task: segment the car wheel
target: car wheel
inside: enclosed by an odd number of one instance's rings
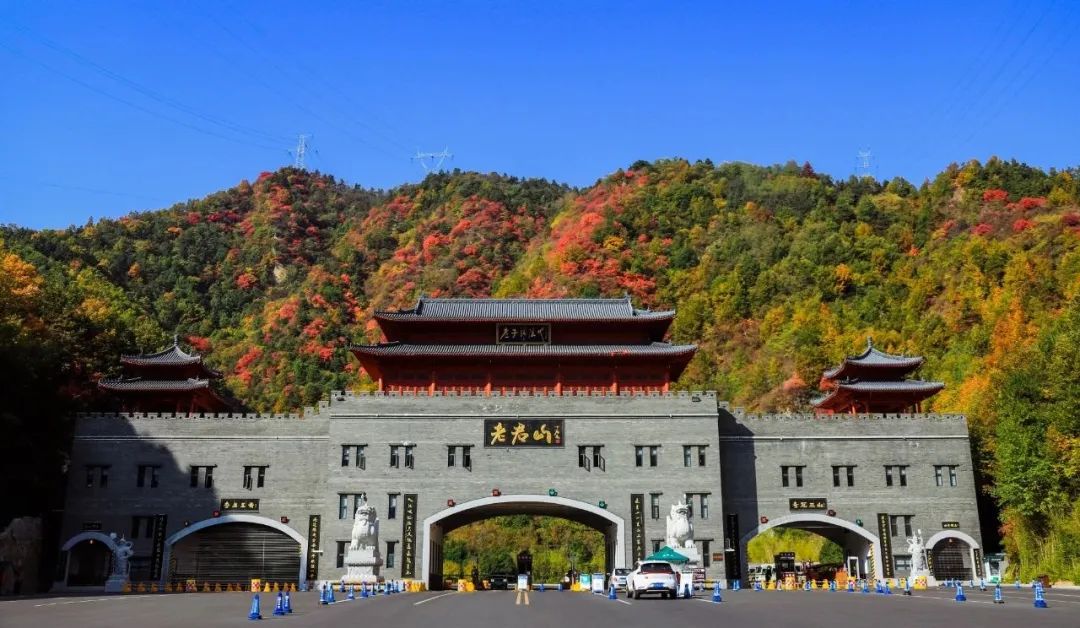
[[[672,591],[671,591],[669,595],[669,599],[678,599],[678,594],[677,589]]]
[[[633,597],[633,591],[628,587],[626,591],[626,596],[628,599]]]
[[[639,600],[641,595],[641,592],[637,591],[635,591],[633,597],[635,600]]]

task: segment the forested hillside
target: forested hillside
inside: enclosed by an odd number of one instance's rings
[[[675,160],[633,164],[580,191],[548,181],[456,172],[431,175],[421,183],[383,192],[350,187],[328,176],[285,168],[197,201],[59,231],[0,230],[0,379],[4,502],[0,520],[53,507],[70,425],[67,412],[100,405],[92,381],[116,370],[119,353],[162,348],[174,333],[226,374],[224,385],[251,409],[283,411],[314,403],[330,389],[369,387],[345,345],[377,335],[370,317],[372,309],[412,304],[420,293],[450,296],[632,296],[640,306],[678,308],[672,339],[702,345],[679,386],[715,389],[734,404],[762,410],[804,410],[824,368],[861,349],[868,334],[885,350],[926,355],[922,377],[947,382],[932,410],[968,413],[989,494],[1001,507],[1007,547],[1026,578],[1037,571],[1080,581],[1080,183],[1078,170],[1048,172],[996,159],[952,166],[919,188],[903,180],[834,180],[805,164],[768,167]]]

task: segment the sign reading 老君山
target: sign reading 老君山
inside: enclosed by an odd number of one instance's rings
[[[227,499],[221,499],[220,508],[221,512],[230,511],[238,511],[259,512],[259,499],[255,498],[243,499]]]
[[[496,324],[496,343],[501,344],[548,344],[550,340],[550,324]]]
[[[789,509],[794,511],[797,510],[827,510],[827,500],[824,498],[797,499],[793,498],[789,500]]]
[[[417,501],[418,495],[406,493],[404,497],[404,512],[402,536],[402,578],[415,578],[415,573],[416,521],[417,517]]]
[[[643,506],[644,498],[644,494],[631,494],[631,521],[632,555],[634,561],[639,561],[645,559],[645,542]]]
[[[560,419],[484,419],[484,447],[563,447],[564,421]]]

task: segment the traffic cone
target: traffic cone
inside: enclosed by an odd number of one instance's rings
[[[1044,598],[1043,586],[1040,582],[1036,584],[1035,591],[1034,608],[1049,608]]]
[[[366,583],[361,583],[361,590],[360,597],[363,599],[368,597],[368,593]]]
[[[862,579],[862,587],[861,592],[864,594],[868,594],[869,590],[868,583],[866,579]]]
[[[807,591],[811,590],[811,580],[810,582],[809,580],[804,582],[803,590]]]
[[[1000,584],[996,584],[994,592],[994,598],[993,602],[996,604],[1004,604],[1004,601]]]
[[[545,587],[544,583],[540,583],[539,586],[539,592],[543,592],[545,591]]]
[[[284,608],[287,614],[292,614],[293,610],[291,603],[291,597],[289,591],[285,591],[284,594]]]
[[[255,592],[252,602],[248,618],[250,620],[261,620],[260,601],[259,594]]]
[[[967,598],[964,594],[962,584],[957,583],[956,588],[955,601],[960,602],[965,602]]]
[[[985,581],[984,579],[980,579],[980,581],[979,585],[980,591],[985,591],[987,590],[986,586]]]
[[[333,604],[336,602],[335,595],[334,587],[331,585],[328,586],[329,592],[328,604]]]
[[[348,590],[347,599],[351,601],[351,600],[355,600],[354,586],[350,583]]]
[[[325,605],[329,603],[329,599],[327,591],[327,588],[325,583],[319,585],[320,591],[320,598],[319,602],[321,605]]]
[[[1018,577],[1015,581],[1015,588],[1018,590],[1020,590],[1022,585],[1019,578]]]
[[[847,584],[847,591],[852,594],[855,590],[854,584],[854,580],[852,579],[848,579]]]
[[[736,591],[740,591],[741,589],[741,579],[736,579],[734,582],[734,590]]]
[[[276,600],[275,608],[273,612],[274,616],[282,616],[286,614],[284,603],[283,594],[279,592],[277,595]]]
[[[712,596],[712,602],[717,603],[721,603],[722,601],[721,596],[720,583],[716,582],[714,586],[714,590]]]
[[[617,598],[615,584],[611,583],[609,588],[608,597],[609,600],[616,600]]]
[[[905,584],[904,595],[908,596],[912,596],[912,591],[911,578],[905,579]]]
[[[830,592],[836,592],[837,590],[836,580],[831,580],[830,582],[829,580],[829,588]]]

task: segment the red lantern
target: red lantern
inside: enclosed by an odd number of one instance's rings
[[[456,504],[455,500],[451,499],[448,499],[447,502],[447,506],[450,507],[454,507]]]
[[[289,522],[289,518],[286,516],[281,516],[280,518],[280,522],[283,524],[287,524]]]
[[[498,488],[494,488],[491,493],[493,497],[497,497],[501,496],[501,492]]]
[[[764,516],[761,516],[760,519],[760,523],[763,524],[767,524],[769,520],[768,521],[768,517]]]
[[[831,509],[827,511],[827,515],[831,517],[837,516],[836,515],[836,511]]]
[[[219,517],[220,517],[221,513],[219,510],[214,510],[212,513],[212,517],[216,518]]]

